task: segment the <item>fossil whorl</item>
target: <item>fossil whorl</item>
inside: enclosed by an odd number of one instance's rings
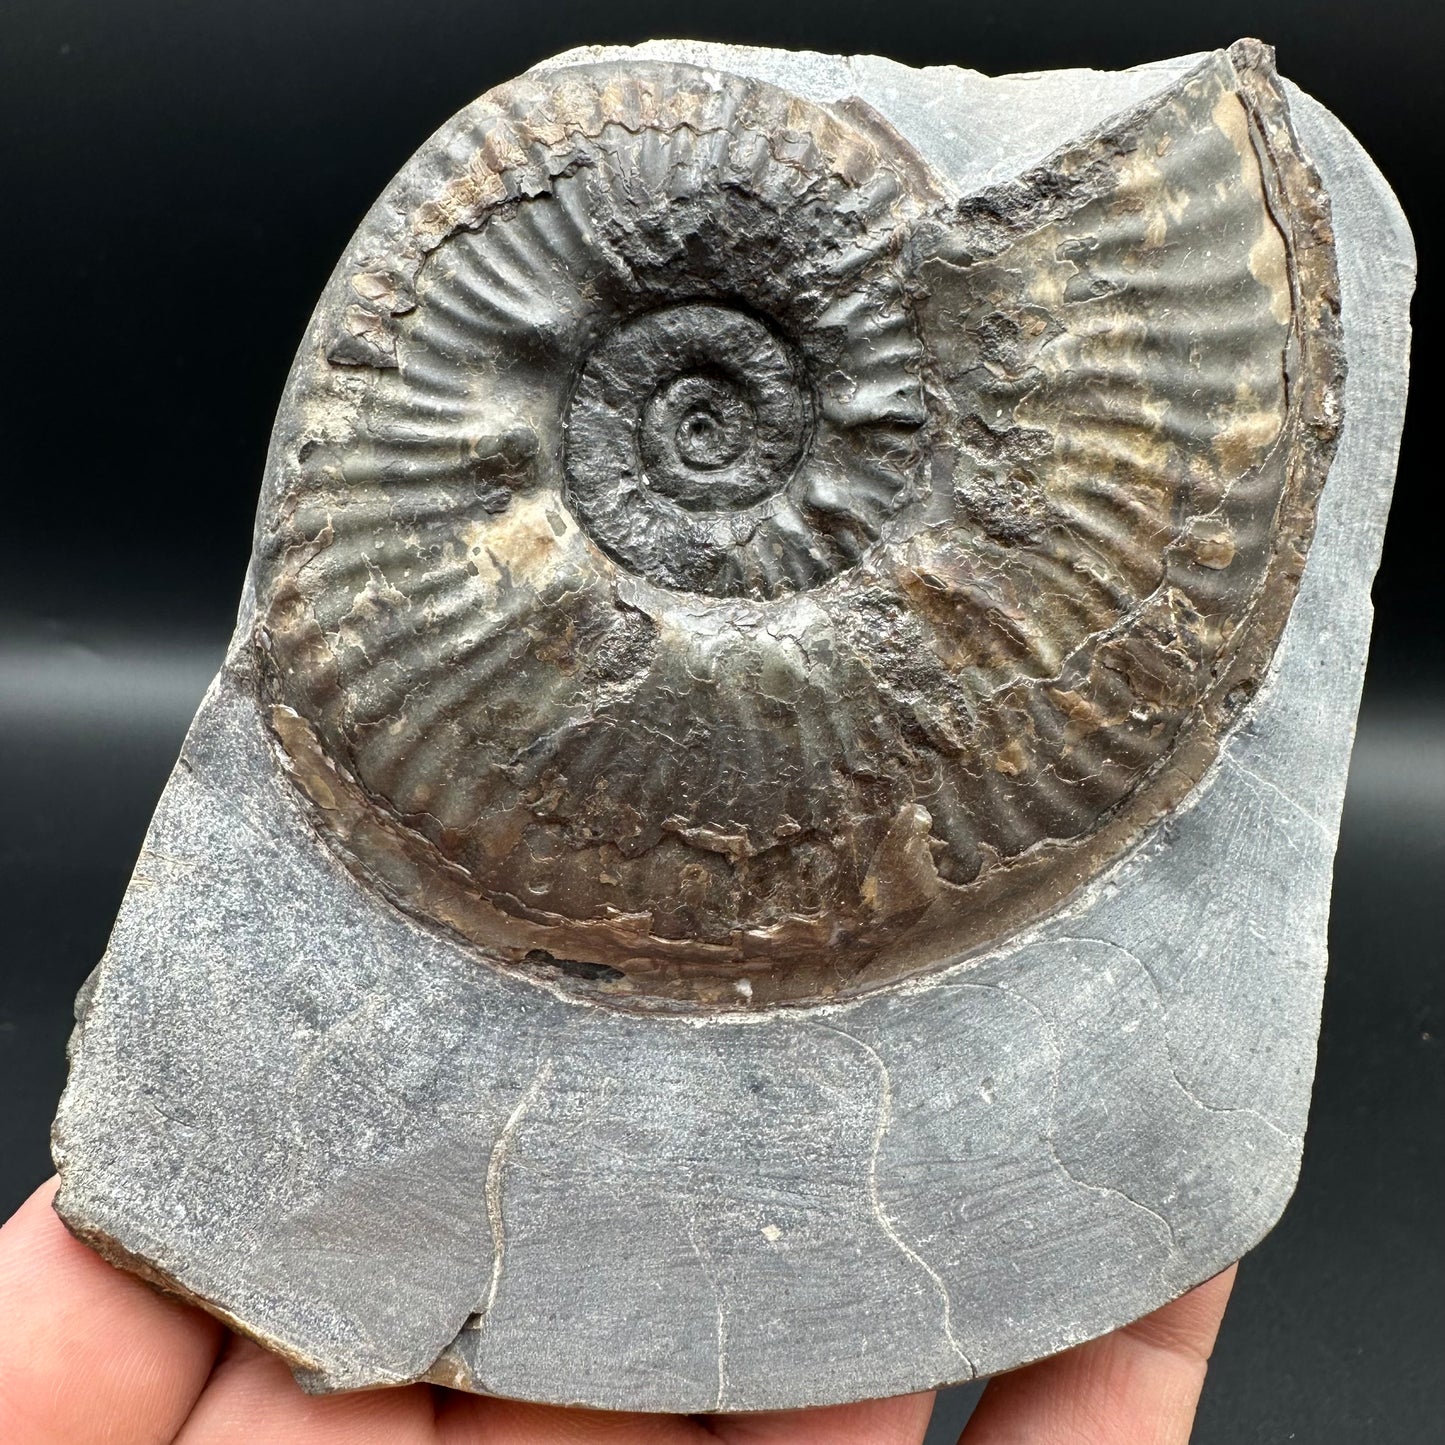
[[[858,103],[822,106],[728,74],[671,63],[562,66],[494,90],[438,134],[393,184],[344,256],[296,363],[271,454],[273,504],[263,521],[257,642],[275,735],[316,825],[353,872],[419,919],[459,934],[492,963],[628,1003],[807,1001],[868,988],[984,946],[1055,906],[1190,793],[1266,669],[1295,591],[1340,416],[1333,259],[1318,184],[1296,149],[1267,52],[1245,41],[1145,105],[1005,186],[953,201],[900,136]]]

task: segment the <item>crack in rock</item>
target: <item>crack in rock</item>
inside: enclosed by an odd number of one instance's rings
[[[1057,941],[1099,945],[1120,953],[1138,968],[1152,989],[1160,1012],[1160,1034],[1171,1075],[1175,1083],[1191,1102],[1202,1111],[1216,1114],[1246,1116],[1254,1119],[1287,1143],[1299,1147],[1302,1143],[1302,1136],[1290,1132],[1254,1108],[1213,1104],[1201,1098],[1183,1077],[1174,1054],[1174,1047],[1168,1024],[1168,1012],[1163,991],[1150,965],[1141,957],[1122,944],[1104,938],[1079,935],[1061,935]]]
[[[1221,760],[1224,766],[1279,797],[1288,807],[1308,821],[1320,834],[1330,848],[1334,848],[1336,835],[1334,831],[1290,793],[1247,766],[1230,752],[1226,752]]]
[[[976,988],[1001,994],[1021,1004],[1036,1015],[1043,1025],[1053,1059],[1049,1083],[1048,1128],[1044,1138],[1052,1162],[1075,1187],[1121,1199],[1157,1222],[1166,1232],[1171,1252],[1177,1248],[1177,1236],[1172,1222],[1157,1210],[1134,1197],[1120,1187],[1092,1182],[1077,1176],[1059,1154],[1055,1134],[1054,1106],[1061,1093],[1061,1075],[1063,1052],[1059,1045],[1052,1021],[1045,1012],[1025,996],[1001,984],[960,983],[948,985],[960,989]]]
[[[864,1040],[835,1025],[818,1025],[829,1032],[841,1036],[867,1055],[878,1075],[880,1088],[877,1117],[868,1166],[867,1187],[872,1211],[881,1229],[896,1248],[926,1274],[939,1296],[942,1304],[942,1331],[952,1351],[966,1367],[970,1379],[977,1377],[977,1368],[954,1333],[952,1322],[952,1299],[946,1284],[939,1274],[902,1236],[884,1208],[878,1182],[878,1164],[883,1141],[892,1122],[893,1112],[892,1078],[879,1052]]]
[[[489,1160],[485,1189],[486,1206],[493,1247],[493,1262],[487,1297],[482,1308],[475,1316],[475,1328],[484,1330],[499,1292],[505,1256],[505,1220],[502,1205],[503,1180],[508,1154],[525,1115],[552,1077],[555,1062],[549,1058],[541,1065],[524,1094],[516,1104],[495,1141]]]

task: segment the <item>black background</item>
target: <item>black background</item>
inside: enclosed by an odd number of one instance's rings
[[[145,827],[188,720],[231,629],[272,412],[307,314],[350,232],[392,173],[434,128],[475,94],[572,45],[682,35],[1008,71],[1084,65],[1113,69],[1257,35],[1277,45],[1281,69],[1337,113],[1372,151],[1410,216],[1421,252],[1412,405],[1377,597],[1376,635],[1340,849],[1318,1083],[1300,1188],[1280,1227],[1245,1263],[1194,1434],[1201,1445],[1301,1440],[1306,1445],[1427,1445],[1445,1429],[1445,1071],[1442,1067],[1442,804],[1438,447],[1439,209],[1445,9],[1433,0],[1160,4],[1051,0],[850,4],[843,0],[618,0],[604,7],[549,0],[172,0],[0,2],[0,384],[4,499],[0,604],[0,1215],[49,1172],[45,1131],[61,1084],[70,998],[99,955]],[[970,1397],[962,1392],[941,1404],[930,1440],[951,1439]]]

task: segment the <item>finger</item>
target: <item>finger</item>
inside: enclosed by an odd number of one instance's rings
[[[832,1407],[747,1414],[709,1416],[709,1422],[715,1434],[728,1445],[921,1445],[934,1405],[934,1393],[930,1392]]]
[[[438,1445],[716,1445],[716,1437],[689,1419],[676,1416],[563,1408],[439,1390],[437,1409]]]
[[[1117,1331],[1052,1358],[996,1378],[988,1386],[961,1439],[961,1445],[1187,1445],[1208,1362],[1237,1269],[1232,1267],[1156,1312]]]
[[[206,1314],[158,1294],[139,1280],[113,1267],[69,1234],[50,1206],[57,1182],[52,1179],[34,1193],[0,1231],[0,1440],[37,1445],[71,1445],[103,1440],[109,1445],[160,1445],[171,1440],[203,1387],[224,1331]]]
[[[379,1445],[432,1445],[436,1437],[431,1393],[426,1385],[310,1397],[301,1390],[283,1361],[252,1342],[233,1336],[176,1441],[176,1445]]]

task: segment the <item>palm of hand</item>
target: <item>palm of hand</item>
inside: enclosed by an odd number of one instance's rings
[[[327,1397],[306,1397],[281,1361],[197,1310],[156,1294],[139,1281],[113,1268],[68,1234],[50,1207],[53,1181],[40,1188],[0,1231],[0,1440],[23,1445],[365,1445],[816,1445],[920,1445],[932,1410],[932,1393],[815,1410],[691,1417],[606,1413],[518,1403],[424,1385]],[[1233,1280],[1233,1268],[1152,1315],[1115,1333],[991,1382],[960,1445],[1182,1445],[1187,1439],[1210,1351]]]

